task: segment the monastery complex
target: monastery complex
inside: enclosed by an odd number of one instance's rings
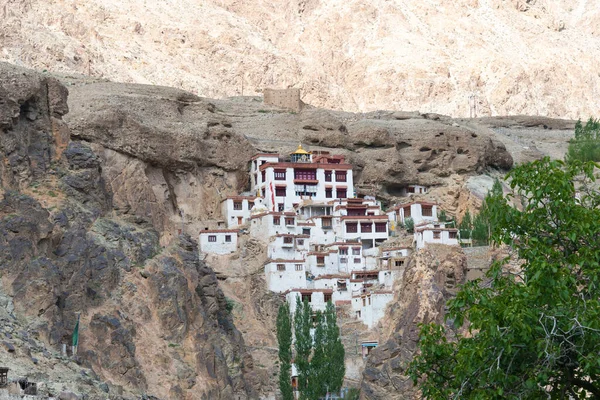
[[[373,196],[358,197],[354,191],[352,167],[343,156],[316,151],[311,153],[300,146],[287,157],[274,154],[257,154],[250,161],[250,193],[228,197],[222,201],[222,214],[225,220],[218,229],[200,231],[200,252],[210,254],[228,254],[238,250],[238,235],[243,233],[266,243],[268,258],[263,266],[268,290],[284,295],[294,312],[297,296],[309,302],[314,310],[324,310],[329,300],[337,306],[350,305],[355,318],[371,328],[383,317],[387,304],[393,297],[393,281],[403,272],[406,258],[413,251],[417,251],[431,243],[458,245],[458,230],[438,221],[436,204],[424,202],[412,202],[396,205],[384,211],[381,203]],[[411,246],[399,246],[391,239],[407,222],[410,217],[414,224],[414,239]],[[427,192],[427,187],[412,185],[406,189],[406,194]]]

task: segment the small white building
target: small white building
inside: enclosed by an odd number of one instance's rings
[[[393,292],[390,290],[380,290],[367,293],[360,296],[359,301],[360,310],[356,312],[357,317],[363,321],[369,328],[372,328],[385,314],[386,305],[393,299]]]
[[[264,266],[265,277],[268,289],[273,292],[282,293],[294,288],[306,288],[307,284],[305,265],[305,260],[301,259],[275,259],[273,260],[267,260]]]
[[[437,204],[425,202],[412,202],[414,203],[400,204],[393,207],[386,213],[390,221],[396,224],[404,225],[406,223],[406,219],[411,218],[416,226],[417,225],[426,222],[433,222],[438,220],[437,215]]]
[[[436,224],[425,224],[415,228],[414,236],[415,238],[415,246],[417,250],[421,249],[427,245],[425,244],[431,243],[449,245],[459,245],[458,236],[458,229],[454,228],[446,228],[444,223],[440,223]]]
[[[238,230],[234,229],[215,229],[213,230],[208,230],[200,231],[199,244],[199,252],[210,254],[228,254],[236,251],[238,242]]]
[[[257,198],[254,196],[230,196],[222,201],[221,206],[222,215],[226,217],[227,226],[229,229],[243,225],[248,221],[251,215],[251,211],[254,206],[254,203]]]
[[[307,301],[311,306],[313,311],[324,311],[328,302],[333,300],[333,289],[292,289],[285,294],[286,300],[290,307],[290,313],[294,314],[296,310],[296,306],[297,298],[300,298],[302,302]]]

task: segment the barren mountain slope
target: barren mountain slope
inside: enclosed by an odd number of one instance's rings
[[[266,86],[284,87],[290,85],[302,88],[305,101],[321,107],[359,111],[382,109],[416,109],[458,116],[469,116],[469,94],[477,93],[477,115],[528,114],[575,118],[598,114],[600,38],[597,20],[600,15],[598,2],[586,0],[492,0],[422,1],[260,0],[249,2],[234,0],[173,0],[168,2],[139,0],[82,2],[74,0],[0,0],[3,23],[0,29],[0,58],[34,68],[89,74],[120,81],[168,85],[182,88],[203,96],[218,97],[241,93],[252,94]]]

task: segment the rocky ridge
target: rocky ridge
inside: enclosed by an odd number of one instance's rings
[[[94,372],[112,396],[132,398],[148,394],[163,398],[254,398],[252,359],[247,354],[242,336],[235,326],[214,272],[199,260],[196,244],[184,235],[173,237],[168,246],[160,246],[161,232],[141,215],[123,212],[114,206],[113,194],[104,177],[102,160],[92,148],[101,146],[72,138],[69,126],[62,117],[68,112],[66,88],[53,78],[4,64],[0,68],[1,105],[0,116],[2,159],[0,170],[2,197],[0,204],[0,268],[3,291],[13,300],[15,315],[21,320],[24,331],[36,333],[38,340],[55,349],[69,342],[77,313],[81,313],[80,363]],[[11,369],[19,370],[18,359],[3,358]]]
[[[2,0],[0,6],[2,19],[0,56],[2,60],[41,70],[83,74],[125,82],[173,86],[207,97],[256,94],[266,87],[301,87],[306,102],[320,107],[364,112],[382,109],[415,110],[465,117],[470,115],[470,95],[478,116],[521,114],[543,115],[565,118],[587,118],[598,113],[597,99],[600,88],[596,64],[600,53],[600,33],[597,22],[600,9],[595,1],[543,0],[457,0],[450,3],[378,0],[374,1],[262,0],[251,2],[229,0],[149,2],[141,0],[90,2],[71,0]]]

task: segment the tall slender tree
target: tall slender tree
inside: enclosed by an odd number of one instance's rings
[[[324,379],[327,391],[337,393],[342,387],[345,374],[345,351],[341,341],[339,328],[337,324],[337,319],[335,307],[331,301],[328,301],[324,315],[325,329],[326,340],[325,338],[325,346],[327,353],[326,373]]]
[[[307,301],[302,302],[301,298],[297,296],[296,309],[294,314],[295,352],[295,363],[298,374],[298,388],[302,399],[306,399],[309,393],[310,361],[310,357],[312,349],[312,339],[310,331],[312,324],[312,316],[311,307]]]
[[[285,303],[280,306],[278,313],[276,327],[277,325],[277,336],[279,347],[278,352],[280,363],[279,385],[282,397],[283,400],[293,400],[293,391],[291,383],[291,364],[292,356],[291,352],[292,340],[292,327],[290,315],[289,305]]]
[[[329,372],[327,363],[329,355],[326,346],[326,330],[325,317],[321,311],[317,311],[315,314],[315,325],[313,345],[313,354],[310,363],[309,388],[306,399],[317,400],[325,396],[327,391],[327,386],[326,378]]]

